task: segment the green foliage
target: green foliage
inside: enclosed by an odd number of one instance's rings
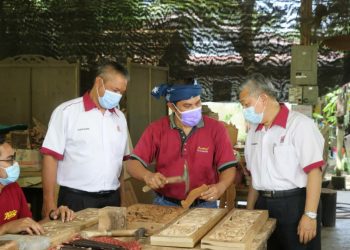
[[[317,119],[322,119],[323,117],[324,122],[325,122],[330,125],[336,125],[337,119],[336,120],[337,102],[338,96],[341,92],[341,89],[339,88],[329,93],[325,96],[325,105],[322,110],[322,115],[315,113],[313,115],[314,118]]]

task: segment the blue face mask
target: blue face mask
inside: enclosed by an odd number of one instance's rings
[[[243,109],[243,114],[245,119],[249,122],[253,124],[260,124],[262,122],[263,118],[263,116],[264,112],[260,113],[256,113],[255,108],[256,105],[259,100],[260,96],[259,96],[257,101],[256,101],[255,105],[247,108]]]
[[[6,168],[2,168],[6,171],[7,177],[8,178],[0,178],[0,183],[4,185],[7,185],[14,182],[18,180],[20,172],[20,168],[17,162],[13,162],[15,163],[11,166]]]
[[[118,106],[122,96],[120,93],[118,93],[108,90],[105,89],[105,92],[103,96],[101,97],[100,97],[97,89],[98,98],[100,105],[105,109],[110,109],[114,108]],[[103,85],[104,87],[104,84]]]

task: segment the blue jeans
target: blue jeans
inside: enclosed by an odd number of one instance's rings
[[[164,199],[164,197],[157,195],[156,194],[155,200],[154,198],[153,204],[157,205],[166,206],[179,206],[178,204]],[[195,206],[192,206],[191,204],[191,208],[217,208],[217,202],[215,201],[207,201],[202,203],[201,203]]]

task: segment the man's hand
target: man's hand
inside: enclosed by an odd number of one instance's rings
[[[304,244],[308,243],[310,241],[316,236],[317,232],[317,221],[316,219],[312,219],[308,217],[305,215],[303,215],[299,223],[298,228],[299,241]]]
[[[164,186],[167,182],[166,177],[162,175],[163,174],[156,172],[158,173],[149,173],[144,176],[144,181],[146,184],[148,186],[153,189],[157,189],[165,187]]]
[[[50,219],[52,219],[56,220],[60,218],[62,222],[66,222],[71,221],[75,218],[76,215],[75,215],[74,211],[73,211],[66,206],[61,206],[53,211],[52,209],[49,215]]]
[[[206,200],[209,201],[213,201],[218,200],[225,191],[226,190],[226,186],[222,183],[216,183],[218,184],[209,185],[209,189],[201,194],[200,199]]]
[[[39,235],[44,234],[44,230],[42,226],[31,218],[27,217],[28,218],[23,218],[15,220],[8,222],[7,223],[2,225],[4,233],[15,234],[22,232],[26,232],[31,235],[35,235],[33,234]]]
[[[42,218],[48,218],[50,213],[50,211],[54,210],[58,209],[57,208],[54,202],[48,202],[44,200],[42,210]]]

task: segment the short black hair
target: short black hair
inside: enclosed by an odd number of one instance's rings
[[[101,61],[97,66],[95,70],[95,75],[94,79],[97,77],[102,75],[110,68],[118,73],[122,74],[125,78],[129,79],[129,73],[127,69],[121,64],[115,61],[107,60],[109,61]]]
[[[6,141],[6,135],[4,134],[0,134],[0,145],[4,144]]]

